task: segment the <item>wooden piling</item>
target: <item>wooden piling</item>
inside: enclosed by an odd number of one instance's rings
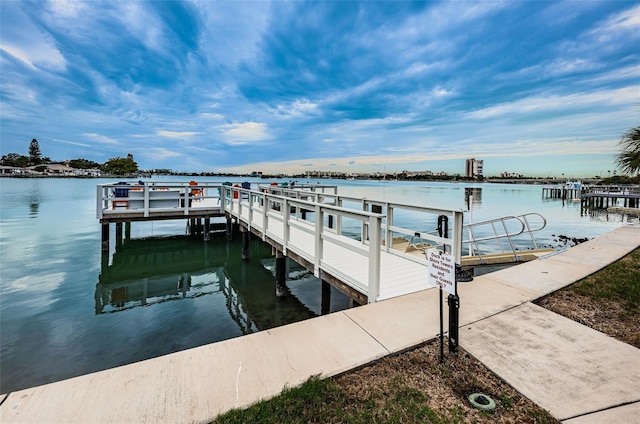
[[[205,217],[204,220],[204,230],[203,237],[204,241],[209,241],[210,239],[210,217]]]
[[[287,292],[286,281],[286,256],[280,250],[276,250],[276,274],[275,272],[276,280],[276,297],[282,297],[286,296]]]
[[[226,238],[227,240],[231,240],[232,238],[232,219],[230,215],[227,215],[226,222]]]
[[[240,230],[242,238],[242,260],[246,260],[245,261],[249,259],[249,251],[250,233],[248,230],[248,228],[243,225],[240,225]]]
[[[103,223],[102,226],[102,238],[101,249],[104,253],[109,251],[109,223]]]

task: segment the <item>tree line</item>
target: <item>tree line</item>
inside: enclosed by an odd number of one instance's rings
[[[31,142],[28,149],[28,155],[23,155],[16,153],[10,153],[2,156],[0,160],[0,165],[23,168],[31,167],[38,172],[44,172],[49,164],[64,164],[75,169],[98,169],[106,173],[116,175],[125,175],[138,173],[139,168],[130,152],[126,158],[119,157],[111,158],[102,164],[86,159],[78,158],[60,162],[54,162],[48,157],[43,157],[38,140],[34,138]]]
[[[619,142],[619,152],[614,162],[621,171],[640,180],[640,125],[625,132]],[[64,163],[73,169],[99,169],[103,172],[116,175],[124,175],[137,173],[139,168],[130,152],[126,158],[114,157],[102,164],[81,158],[57,163]],[[17,153],[9,153],[0,159],[1,165],[25,168],[33,166],[36,171],[41,172],[46,171],[47,165],[55,163],[49,157],[43,157],[38,140],[33,138],[28,149],[28,155],[21,155]]]

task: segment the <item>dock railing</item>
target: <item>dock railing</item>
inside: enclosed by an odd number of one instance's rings
[[[399,256],[426,265],[426,258],[420,259],[393,248],[394,239],[399,235],[411,237],[417,234],[434,245],[447,250],[459,264],[461,254],[463,210],[429,208],[390,202],[381,202],[320,191],[271,186],[261,187],[259,191],[229,186],[222,186],[222,199],[224,211],[237,219],[245,226],[258,230],[264,239],[269,238],[281,245],[285,256],[290,250],[313,265],[314,276],[320,277],[321,270],[330,273],[368,296],[370,302],[376,300],[380,293],[381,253]],[[340,263],[348,257],[354,257],[353,261],[361,261],[366,268],[365,276],[346,273]],[[434,228],[439,216],[445,216],[450,224],[447,238],[430,232],[423,228]],[[406,214],[421,215],[413,221],[421,225],[412,226]],[[396,225],[395,216],[405,215],[404,223]]]
[[[98,219],[108,218],[116,215],[121,216],[141,216],[147,218],[152,217],[154,213],[168,213],[188,216],[191,212],[206,209],[222,209],[219,205],[221,183],[165,182],[144,182],[144,184],[138,184],[134,182],[119,182],[115,183],[101,184],[97,186],[97,204],[96,211]]]

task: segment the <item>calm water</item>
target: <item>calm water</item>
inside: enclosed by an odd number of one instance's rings
[[[100,226],[96,218],[96,185],[104,181],[93,179],[4,179],[0,180],[0,392],[4,393],[113,367],[247,334],[347,308],[349,299],[332,289],[330,303],[322,303],[321,282],[293,262],[288,263],[288,284],[291,294],[284,298],[275,298],[274,263],[270,248],[252,239],[249,262],[241,261],[239,236],[228,242],[223,238],[214,238],[209,242],[185,236],[186,226],[182,220],[132,224],[131,239],[116,247],[112,234],[111,252],[105,260],[100,251]],[[339,194],[436,207],[465,208],[465,192],[473,194],[473,207],[465,222],[533,212],[541,213],[548,221],[547,228],[536,237],[542,244],[561,247],[557,235],[592,238],[621,225],[630,225],[614,215],[581,216],[579,203],[542,199],[542,186],[519,185],[405,182],[341,181],[322,180],[340,186]],[[407,215],[407,223],[423,226]],[[268,181],[253,179],[257,184]]]

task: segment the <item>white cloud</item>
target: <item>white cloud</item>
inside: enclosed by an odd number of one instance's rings
[[[242,123],[236,123],[219,126],[217,128],[223,135],[228,143],[233,144],[243,144],[266,140],[270,138],[266,124],[254,122],[246,122]]]
[[[640,5],[636,4],[635,6],[628,9],[608,18],[594,29],[592,33],[607,37],[611,33],[629,32],[633,33],[637,39],[637,37],[640,30]]]
[[[201,134],[200,132],[186,131],[176,131],[158,130],[156,134],[163,137],[172,138],[176,138],[180,139],[193,137]]]
[[[311,114],[317,111],[318,107],[318,104],[312,102],[307,99],[296,99],[295,101],[287,105],[279,105],[277,108],[277,113],[284,116],[288,118],[299,117]]]
[[[115,145],[119,144],[119,141],[115,139],[95,133],[86,133],[82,135],[89,138],[92,140],[105,144],[110,144]]]
[[[0,48],[12,56],[18,59],[31,68],[40,68],[55,71],[64,71],[67,66],[65,59],[57,47],[55,41],[49,35],[34,24],[21,10],[22,2],[4,2],[2,6],[2,14],[0,24],[2,28],[2,36],[0,40]]]
[[[529,97],[509,103],[500,104],[468,113],[466,116],[471,119],[487,119],[518,115],[536,112],[548,112],[589,107],[594,107],[605,108],[612,105],[621,105],[628,104],[632,106],[638,102],[638,92],[636,87],[625,87],[614,90],[607,90],[584,94],[555,95],[543,97],[539,96]]]

